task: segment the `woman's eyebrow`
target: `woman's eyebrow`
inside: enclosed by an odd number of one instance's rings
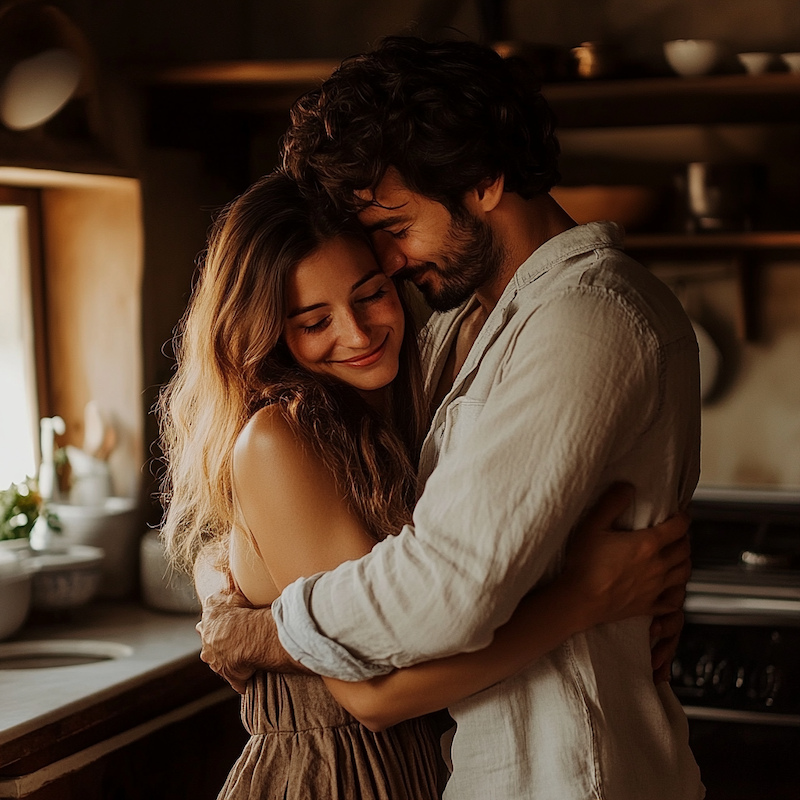
[[[360,279],[354,283],[351,289],[351,293],[357,289],[362,285],[367,282],[374,277],[378,275],[386,275],[379,269],[375,269],[366,274]]]
[[[328,305],[327,303],[318,303],[294,309],[287,314],[287,320],[292,318]],[[350,291],[353,292],[365,283],[372,279],[373,277],[384,274],[380,269],[376,269],[367,273],[354,283]]]
[[[325,303],[318,303],[311,305],[294,309],[287,314],[287,320],[297,316],[316,309],[329,305]]]

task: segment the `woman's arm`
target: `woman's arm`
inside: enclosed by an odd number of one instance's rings
[[[381,678],[355,684],[324,678],[337,700],[368,727],[376,730],[445,706],[509,677],[574,634],[598,624],[632,616],[665,613],[683,601],[661,596],[667,588],[687,580],[685,522],[679,519],[642,532],[616,532],[609,529],[631,500],[630,490],[617,487],[586,518],[571,547],[564,574],[549,586],[537,590],[523,600],[511,620],[497,631],[492,645],[480,651],[441,659],[394,672]],[[243,432],[234,453],[234,483],[240,508],[260,554],[279,590],[299,577],[332,568],[343,561],[366,554],[374,543],[348,508],[333,479],[319,459],[294,435],[277,410],[266,408],[258,413]]]
[[[394,671],[388,675],[355,684],[326,678],[325,683],[338,702],[371,730],[380,730],[406,719],[443,708],[518,672],[566,640],[569,636],[599,624],[640,615],[665,614],[681,606],[690,569],[688,540],[684,533],[687,521],[682,515],[655,528],[636,532],[616,532],[609,529],[631,500],[631,494],[623,487],[612,487],[586,519],[573,542],[564,573],[551,584],[536,590],[521,601],[510,621],[496,631],[492,644],[481,650],[445,658]]]

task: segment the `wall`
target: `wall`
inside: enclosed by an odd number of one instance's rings
[[[383,34],[408,30],[431,34],[450,26],[476,38],[482,33],[475,0],[297,0],[293,3],[258,0],[119,0],[112,4],[86,0],[62,0],[59,4],[77,21],[94,45],[106,77],[117,75],[124,86],[130,65],[250,58],[341,57],[367,48]],[[727,341],[729,371],[725,390],[704,410],[703,482],[800,486],[800,444],[798,387],[792,378],[800,359],[798,264],[768,266],[764,271],[764,338],[748,345],[725,333],[733,329],[735,282],[725,279],[692,287],[695,302]],[[794,0],[548,0],[508,0],[508,38],[570,46],[589,39],[615,42],[626,59],[651,72],[667,72],[660,43],[677,37],[715,37],[726,43],[730,53],[746,49],[800,50],[800,18]],[[237,190],[212,175],[196,154],[148,147],[138,107],[126,111],[129,158],[143,182],[146,245],[144,329],[145,410],[152,404],[158,386],[169,373],[169,358],[161,351],[186,301],[196,256],[201,250],[213,210]],[[682,163],[722,152],[731,159],[766,158],[774,163],[772,188],[782,225],[800,227],[800,207],[795,186],[800,185],[800,161],[796,156],[796,128],[687,128],[563,135],[565,178],[579,182],[592,172],[600,178],[665,180]],[[146,441],[155,438],[154,420],[148,416]],[[134,107],[141,96],[127,88]]]
[[[43,203],[51,396],[53,405],[65,419],[69,433],[64,440],[81,447],[85,404],[94,399],[117,432],[117,444],[109,460],[116,495],[134,497],[139,496],[144,445],[140,401],[142,386],[141,332],[142,228],[139,186],[136,180],[109,178],[97,185],[45,189]]]
[[[754,344],[737,341],[732,335],[731,310],[737,302],[735,281],[731,279],[711,281],[698,287],[699,313],[704,316],[708,328],[715,331],[729,360],[726,391],[704,408],[703,429],[703,483],[709,485],[731,485],[800,487],[800,330],[800,263],[774,262],[763,268],[761,313],[762,335]]]
[[[68,431],[61,444],[83,445],[84,411],[87,402],[94,399],[117,435],[117,443],[109,461],[116,495],[138,497],[141,484],[141,466],[145,450],[141,409],[142,369],[141,289],[143,254],[140,188],[135,179],[104,176],[86,176],[52,171],[0,168],[0,182],[9,185],[30,185],[42,187],[44,261],[50,396],[53,411],[64,418]]]
[[[757,342],[745,342],[736,334],[739,286],[730,262],[712,264],[678,259],[654,265],[673,286],[682,285],[681,295],[688,310],[717,338],[724,355],[724,371],[719,389],[703,409],[702,484],[800,487],[800,330],[800,261],[772,261],[766,254],[760,272],[761,297],[758,303],[761,329]],[[583,180],[655,183],[670,191],[673,177],[681,172],[687,162],[713,160],[765,163],[769,169],[770,201],[765,204],[765,228],[800,228],[800,160],[796,156],[800,125],[752,125],[678,126],[643,128],[563,131],[560,138],[564,154],[562,162],[565,182],[579,183]]]

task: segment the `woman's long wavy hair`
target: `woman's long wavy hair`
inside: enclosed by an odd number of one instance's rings
[[[161,442],[167,466],[161,496],[166,510],[162,528],[167,553],[175,566],[190,571],[200,550],[208,543],[217,542],[217,564],[225,563],[228,537],[234,520],[232,456],[235,441],[252,414],[267,403],[277,404],[287,420],[329,467],[351,505],[376,540],[396,532],[409,520],[416,493],[416,458],[425,426],[425,408],[415,328],[408,313],[398,375],[389,390],[389,419],[380,417],[353,388],[307,372],[295,364],[282,340],[287,279],[293,268],[329,241],[340,236],[365,237],[353,224],[341,221],[322,201],[303,196],[294,181],[279,171],[260,180],[223,210],[213,226],[203,267],[188,308],[175,337],[177,370],[158,400]]]

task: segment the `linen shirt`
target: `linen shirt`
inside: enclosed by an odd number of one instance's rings
[[[648,527],[687,505],[699,477],[699,372],[696,340],[686,315],[670,290],[621,251],[622,232],[610,222],[573,227],[544,243],[520,266],[482,328],[451,389],[436,412],[421,453],[420,478],[424,487],[414,513],[414,525],[378,544],[368,556],[288,586],[273,607],[281,642],[292,656],[316,672],[348,680],[365,679],[398,667],[487,646],[527,591],[559,572],[568,536],[585,509],[614,481],[628,481],[636,487],[635,502],[620,522],[628,528]],[[689,745],[686,717],[667,684],[653,685],[647,617],[599,626],[571,638],[521,672],[449,708],[458,726],[452,746],[453,771],[444,796],[457,800],[536,798],[558,800],[695,800],[705,794]],[[454,312],[433,317],[423,343],[427,389],[433,391],[462,319],[474,306],[474,301]]]

